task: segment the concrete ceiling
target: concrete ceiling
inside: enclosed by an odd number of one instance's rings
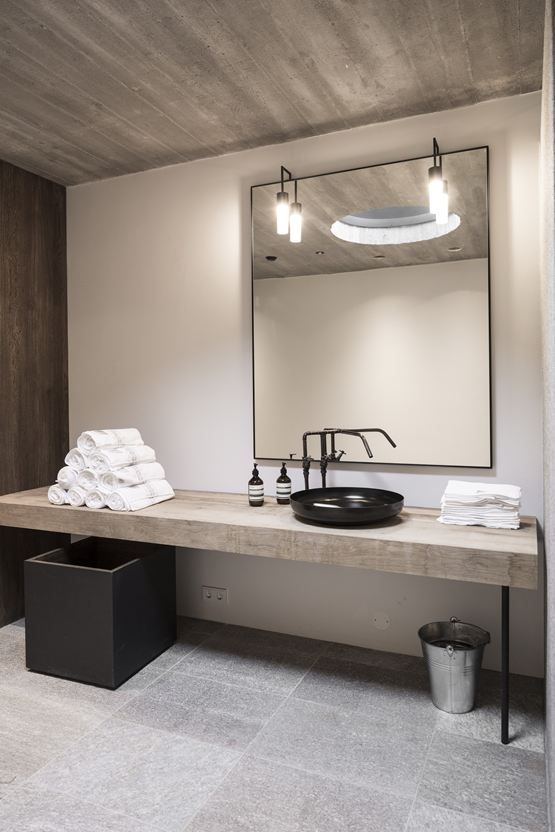
[[[421,113],[468,105],[482,100],[528,92],[540,88],[544,0],[117,0],[0,0],[0,157],[67,185]]]
[[[301,243],[291,244],[287,236],[277,235],[275,211],[277,184],[253,187],[253,277],[259,279],[316,274],[328,274],[488,257],[487,178],[487,158],[485,149],[477,149],[443,156],[443,172],[449,183],[450,210],[461,217],[461,225],[449,234],[432,240],[399,245],[363,245],[342,241],[331,234],[330,227],[335,220],[350,213],[371,208],[426,205],[428,174],[432,159],[422,159],[309,178],[300,180],[298,195],[303,207],[303,231]],[[267,255],[276,257],[276,261],[267,261]],[[461,248],[451,253],[448,248]]]

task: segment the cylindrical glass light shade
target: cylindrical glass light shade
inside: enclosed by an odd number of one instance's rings
[[[447,181],[443,180],[442,186],[443,185],[441,194],[439,195],[436,212],[436,223],[439,225],[444,225],[448,223],[449,215],[449,209],[448,188]]]
[[[302,205],[298,202],[292,203],[289,218],[290,242],[295,243],[301,242],[302,238]]]
[[[435,165],[429,169],[429,209],[431,214],[436,214],[438,210],[443,190],[443,185],[442,172],[440,166]]]
[[[277,193],[276,201],[277,199],[276,208],[276,226],[277,234],[284,235],[289,234],[289,194],[285,191],[281,191]]]

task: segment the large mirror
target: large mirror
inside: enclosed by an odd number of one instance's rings
[[[299,179],[297,184],[303,219],[301,243],[276,233],[276,194],[280,182],[252,187],[254,388],[255,457],[274,460],[302,457],[302,432],[327,428],[384,428],[397,443],[394,449],[378,434],[370,434],[374,463],[442,466],[491,467],[488,203],[488,150],[483,147],[442,155],[442,175],[448,183],[449,207],[444,217],[430,213],[428,183],[429,157]],[[345,462],[370,462],[357,437],[340,437]],[[294,184],[285,182],[293,202]],[[309,449],[316,458],[320,453],[316,444]]]

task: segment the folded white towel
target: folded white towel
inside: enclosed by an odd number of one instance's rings
[[[441,516],[437,519],[444,524],[467,525],[480,525],[492,528],[519,529],[520,525],[520,507],[521,489],[517,486],[495,483],[476,483],[460,481],[449,481],[441,502]]]
[[[84,506],[87,493],[86,489],[79,486],[73,486],[67,493],[67,501],[70,505],[76,507]]]
[[[49,487],[48,492],[48,499],[51,504],[59,506],[64,505],[68,502],[68,492],[58,484],[54,484]]]
[[[97,473],[90,468],[86,468],[77,475],[77,484],[86,490],[90,490],[96,488],[99,483],[99,478]]]
[[[165,480],[152,480],[143,484],[127,487],[120,488],[111,493],[108,497],[106,501],[109,508],[116,511],[136,511],[173,498],[175,494],[169,483]]]
[[[438,521],[443,524],[447,524],[471,526],[475,525],[484,526],[488,528],[511,529],[520,529],[520,518],[509,521],[497,520],[490,519],[486,520],[482,518],[456,518],[443,515],[438,518]]]
[[[88,508],[101,509],[106,507],[106,500],[109,492],[101,488],[95,488],[87,492],[85,499],[85,504]]]
[[[57,478],[57,482],[65,491],[69,490],[72,486],[77,484],[78,475],[76,471],[68,466],[64,466],[58,471]]]
[[[88,466],[88,457],[76,448],[72,448],[66,455],[65,460],[66,465],[70,467],[78,473]]]
[[[517,486],[497,483],[483,483],[460,481],[448,481],[444,494],[445,499],[458,501],[487,500],[493,499],[503,501],[509,500],[518,502],[521,498],[521,488]]]
[[[155,451],[150,447],[146,445],[139,445],[135,446],[125,446],[114,448],[107,448],[102,451],[98,451],[90,456],[89,467],[99,474],[107,473],[108,471],[117,469],[144,462],[152,462],[156,461]]]
[[[120,429],[92,430],[81,433],[77,440],[77,446],[80,451],[87,454],[91,454],[98,449],[110,447],[115,447],[127,445],[144,445],[140,432],[134,428]]]
[[[161,464],[157,462],[142,463],[118,469],[112,472],[108,472],[100,475],[99,481],[102,486],[112,491],[122,487],[130,486],[144,483],[151,480],[160,479],[165,479],[165,471]]]

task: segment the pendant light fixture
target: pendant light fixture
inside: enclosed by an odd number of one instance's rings
[[[436,214],[436,221],[437,225],[446,225],[449,220],[448,186],[447,181],[443,179],[442,190],[438,198]]]
[[[293,243],[299,243],[302,239],[302,206],[298,199],[298,184],[297,180],[294,180],[294,201],[291,206],[289,218],[290,242]]]
[[[290,208],[289,207],[289,195],[285,188],[285,176],[288,176],[289,181],[293,180],[291,172],[282,165],[281,168],[281,188],[276,197],[276,230],[278,235],[285,235],[289,233]]]
[[[447,223],[449,214],[448,209],[448,186],[447,181],[443,179],[442,164],[442,160],[437,140],[434,136],[433,141],[433,166],[429,168],[429,205],[430,213],[435,214],[437,223],[443,225]]]

